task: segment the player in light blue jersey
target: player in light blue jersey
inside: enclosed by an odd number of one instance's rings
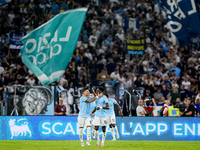
[[[94,116],[91,115],[92,111],[95,109],[96,105],[96,101],[95,101],[91,103],[89,103],[89,111],[90,117],[86,119],[86,124],[87,132],[90,136],[90,142],[91,140],[91,127],[93,124]],[[92,88],[93,92],[94,93],[90,93],[90,99],[93,99],[94,98],[96,94],[95,94],[93,89]],[[92,133],[94,136],[94,132],[95,128],[93,125]]]
[[[119,134],[116,124],[115,126],[116,122],[116,119],[114,110],[114,106],[115,104],[120,112],[120,116],[123,117],[123,114],[119,105],[115,99],[111,98],[108,97],[108,94],[104,94],[108,99],[109,108],[110,109],[106,110],[107,116],[107,120],[110,127],[111,133],[113,137],[113,140],[116,140],[114,132],[115,129],[117,139],[119,139]]]
[[[94,122],[93,123],[95,127],[95,130],[97,138],[97,142],[96,146],[99,146],[100,142],[99,133],[99,126],[102,126],[103,135],[102,138],[101,146],[104,147],[104,143],[106,135],[106,130],[107,118],[106,109],[109,109],[108,99],[104,96],[103,97],[103,93],[104,89],[101,87],[100,86],[97,90],[97,96],[99,97],[96,101],[96,108],[93,110],[92,115],[93,115],[96,110]]]
[[[84,146],[83,137],[83,128],[86,122],[87,118],[91,117],[90,116],[89,107],[89,103],[91,103],[95,101],[98,97],[95,97],[91,99],[87,96],[89,96],[89,90],[87,88],[83,88],[82,93],[82,95],[80,99],[80,109],[78,117],[79,131],[79,135],[81,143],[81,146]],[[90,146],[89,140],[90,140],[91,135],[91,131],[89,132],[87,132],[87,141],[86,145],[89,146]]]

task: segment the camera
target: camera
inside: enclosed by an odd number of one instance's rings
[[[182,112],[185,112],[186,107],[187,107],[185,103],[183,102],[179,103],[177,103],[174,108],[180,108],[178,109]]]

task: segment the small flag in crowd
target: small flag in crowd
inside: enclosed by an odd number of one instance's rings
[[[181,47],[185,46],[190,44],[192,38],[199,35],[200,33],[200,20],[198,12],[196,5],[195,0],[157,0],[158,3],[162,11],[163,10],[166,14],[167,20],[167,24],[171,31],[176,37],[178,40]]]
[[[84,20],[88,8],[79,8],[77,9],[69,10],[59,14],[44,24],[35,29],[21,39],[23,46],[21,50],[21,55],[23,63],[34,73],[43,85],[47,85],[61,78],[70,60],[75,48]]]

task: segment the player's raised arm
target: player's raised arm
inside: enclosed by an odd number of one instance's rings
[[[98,97],[97,95],[96,97],[95,97],[92,99],[87,99],[85,102],[91,103],[95,101]]]
[[[93,102],[98,98],[99,98],[96,94],[93,88],[92,87],[92,91],[95,97],[92,99],[88,99],[84,102],[92,103]]]
[[[97,95],[92,87],[92,91],[95,97],[96,95],[97,97]]]

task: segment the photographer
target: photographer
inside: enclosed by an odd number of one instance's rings
[[[187,107],[185,112],[181,112],[180,110],[180,115],[186,117],[194,117],[195,112],[195,108],[191,99],[192,98],[187,98],[186,105]]]
[[[186,104],[186,100],[185,102],[181,102],[180,98],[177,98],[176,100],[176,104],[174,108],[179,108],[180,112],[184,113],[186,108],[187,108]]]

